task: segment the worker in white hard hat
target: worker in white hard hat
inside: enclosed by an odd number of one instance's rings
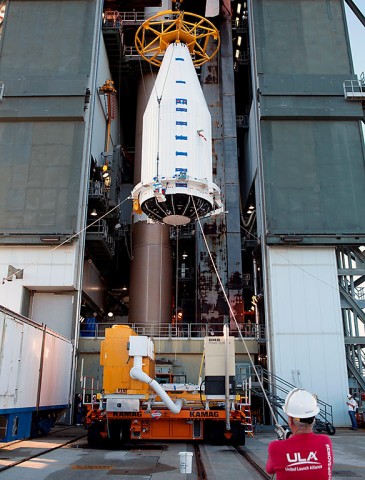
[[[347,395],[347,400],[346,404],[348,407],[348,412],[350,417],[351,423],[351,430],[357,430],[356,412],[358,407],[358,404],[354,397],[350,394]]]
[[[276,474],[276,480],[330,480],[332,476],[333,456],[331,439],[326,435],[313,433],[313,426],[315,421],[315,417],[320,411],[315,397],[305,389],[300,388],[296,388],[288,392],[283,409],[288,417],[288,424],[292,434],[287,440],[277,440],[270,443],[268,449],[268,458],[266,469],[269,474]]]

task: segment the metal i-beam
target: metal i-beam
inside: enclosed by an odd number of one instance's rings
[[[345,1],[349,7],[353,12],[362,24],[365,26],[365,17],[357,6],[354,2],[353,0],[345,0]]]
[[[360,386],[363,391],[365,390],[365,383],[364,379],[360,374],[358,370],[349,357],[347,353],[347,365],[348,369],[352,374]]]
[[[343,297],[345,301],[357,316],[362,323],[365,324],[365,314],[361,308],[359,307],[357,303],[349,293],[340,285],[339,288],[340,293]]]

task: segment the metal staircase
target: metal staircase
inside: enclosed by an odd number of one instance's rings
[[[365,390],[365,359],[364,355],[365,341],[364,331],[365,319],[365,256],[358,246],[347,246],[345,247],[338,247],[336,251],[342,316],[345,340],[345,346],[348,372],[349,376],[349,385],[352,391],[358,393]]]
[[[288,392],[297,386],[292,384],[281,378],[260,367],[256,367],[257,371],[260,376],[260,380],[265,389],[266,395],[278,419],[282,419],[284,424],[288,421],[282,409],[285,402],[285,398]],[[325,402],[319,399],[317,399],[320,410],[315,422],[314,429],[319,432],[324,431],[331,435],[335,433],[335,429],[333,426],[333,421],[332,406]],[[262,398],[266,398],[258,382],[253,380],[252,383],[251,395]]]

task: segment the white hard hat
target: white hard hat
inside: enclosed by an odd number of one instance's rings
[[[352,395],[351,394],[347,394],[347,397],[348,399],[352,397]]]
[[[315,416],[319,413],[320,409],[318,406],[316,398],[310,393],[306,390],[301,388],[295,388],[289,392],[286,398],[285,403],[283,407],[284,412],[289,416],[295,418],[310,418]]]

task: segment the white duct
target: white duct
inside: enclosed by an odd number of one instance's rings
[[[169,396],[157,381],[153,379],[145,373],[142,369],[142,356],[134,356],[134,366],[130,371],[130,375],[132,379],[138,380],[147,384],[152,388],[161,399],[167,408],[173,413],[178,414],[181,410],[183,403],[183,399],[177,399],[174,403]]]

